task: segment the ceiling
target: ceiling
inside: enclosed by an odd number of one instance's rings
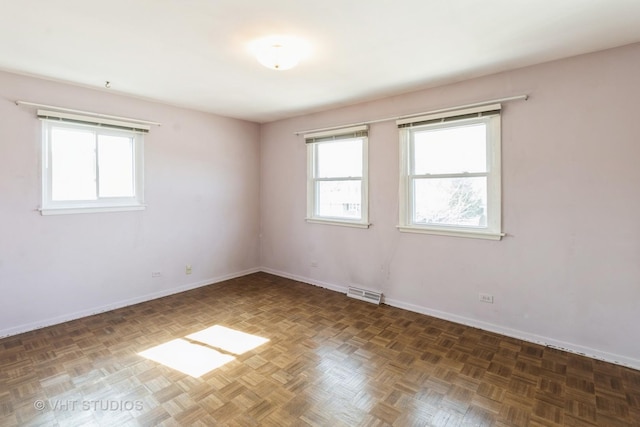
[[[640,0],[245,0],[18,0],[3,0],[0,22],[0,69],[77,84],[261,123],[401,93],[640,41]],[[248,45],[254,39],[273,34],[291,34],[305,39],[313,46],[311,56],[291,71],[277,71],[264,68],[249,54]],[[111,81],[111,89],[104,88],[105,81]]]

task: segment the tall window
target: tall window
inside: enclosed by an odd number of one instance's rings
[[[147,132],[148,128],[140,125],[106,120],[98,122],[94,118],[40,110],[37,115],[43,120],[42,195],[41,214],[96,212],[143,209],[143,132]]]
[[[320,222],[359,227],[368,227],[368,213],[367,152],[368,134],[366,125],[304,135],[307,145],[308,165],[307,206],[307,222]]]
[[[500,104],[397,121],[400,130],[401,150],[400,231],[493,239],[501,239],[500,112]]]

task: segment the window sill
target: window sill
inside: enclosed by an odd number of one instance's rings
[[[46,208],[40,209],[41,215],[56,215],[73,214],[96,213],[131,211],[138,211],[146,209],[146,205],[133,205],[129,206],[113,206],[91,207],[64,207]]]
[[[340,226],[356,228],[361,228],[365,229],[369,228],[371,224],[367,223],[347,221],[345,221],[330,219],[306,218],[306,222],[311,223]]]
[[[494,233],[482,231],[457,229],[451,229],[420,227],[404,226],[396,226],[400,232],[412,233],[427,234],[445,236],[480,239],[491,240],[501,240],[501,238],[505,236],[505,233]]]

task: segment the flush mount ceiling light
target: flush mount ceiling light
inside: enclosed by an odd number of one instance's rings
[[[260,63],[268,68],[276,70],[287,70],[294,67],[303,59],[308,56],[309,50],[308,44],[303,40],[297,37],[289,36],[270,36],[253,41],[250,45],[250,49]]]

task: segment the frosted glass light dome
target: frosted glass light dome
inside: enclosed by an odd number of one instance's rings
[[[251,43],[250,48],[259,63],[268,68],[276,70],[287,70],[296,66],[304,58],[308,55],[309,49],[308,44],[299,38],[291,36],[270,36],[255,41]]]

